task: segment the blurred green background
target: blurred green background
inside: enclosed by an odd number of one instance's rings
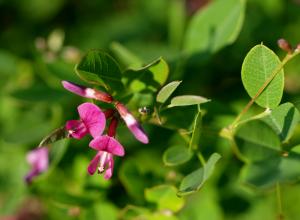
[[[145,200],[144,190],[159,184],[173,184],[197,164],[196,160],[187,166],[173,167],[164,167],[161,154],[176,137],[172,131],[148,124],[144,124],[151,141],[150,145],[141,145],[131,137],[124,126],[119,129],[121,143],[126,147],[127,155],[123,160],[117,159],[113,180],[106,181],[99,175],[87,176],[86,168],[95,151],[87,150],[88,139],[77,141],[69,140],[57,142],[52,148],[56,158],[51,163],[50,170],[29,187],[22,181],[29,168],[25,160],[26,151],[37,146],[40,140],[54,129],[64,124],[66,120],[77,118],[76,106],[84,100],[62,89],[61,80],[69,80],[80,83],[73,70],[81,55],[89,49],[98,48],[108,51],[121,62],[119,50],[121,44],[146,63],[162,56],[170,66],[170,80],[184,80],[175,94],[192,94],[204,96],[213,100],[205,106],[204,126],[200,147],[205,157],[216,151],[222,155],[222,159],[217,166],[213,177],[200,192],[186,198],[184,207],[174,215],[165,212],[147,219],[220,220],[244,220],[277,219],[278,210],[275,189],[260,190],[246,186],[239,181],[239,174],[242,163],[234,157],[227,142],[218,137],[219,130],[228,123],[249,99],[241,84],[240,71],[241,65],[246,54],[253,46],[262,42],[282,57],[283,53],[277,46],[277,40],[283,37],[294,45],[300,42],[300,0],[247,0],[245,17],[240,34],[234,43],[210,54],[195,54],[182,62],[181,58],[183,35],[189,21],[197,11],[201,10],[211,3],[209,0],[156,0],[149,1],[135,0],[117,0],[113,1],[89,0],[85,1],[75,0],[0,0],[0,181],[0,219],[97,219],[101,220],[126,219],[134,219],[130,213],[144,212],[143,208],[156,211],[155,204]],[[300,106],[300,66],[298,57],[286,67],[284,100],[293,102],[296,106]],[[283,211],[287,219],[295,220],[299,219],[300,187],[299,182],[282,186],[282,199]],[[300,138],[294,137],[291,141],[299,144]],[[124,62],[122,68],[127,68]],[[137,107],[131,111],[137,112]]]

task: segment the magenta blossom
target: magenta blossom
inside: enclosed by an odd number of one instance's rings
[[[103,102],[110,103],[113,101],[113,97],[108,94],[101,91],[83,86],[67,81],[62,81],[62,84],[65,89],[82,97],[95,99]]]
[[[78,106],[78,112],[80,116],[80,120],[71,120],[67,121],[65,128],[73,138],[80,139],[89,133],[94,138],[102,134],[105,128],[106,119],[104,114],[99,107],[91,103],[84,103]]]
[[[147,136],[140,124],[138,122],[128,110],[122,103],[118,102],[117,101],[115,105],[116,107],[116,108],[129,129],[135,137],[136,139],[145,144],[147,144],[149,141]]]
[[[40,147],[29,152],[26,157],[27,161],[31,166],[32,167],[30,172],[25,176],[25,181],[29,184],[31,183],[33,178],[43,172],[47,170],[48,168],[49,161],[48,156],[48,148],[46,147]]]
[[[88,167],[88,171],[90,175],[93,175],[98,169],[98,173],[102,173],[105,171],[104,179],[110,179],[113,173],[114,163],[113,157],[114,155],[119,156],[124,156],[125,152],[123,146],[114,138],[107,135],[103,135],[105,136],[101,136],[97,137],[90,142],[89,146],[94,149],[98,151],[98,152],[94,158],[93,158]]]

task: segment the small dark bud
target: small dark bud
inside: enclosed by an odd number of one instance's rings
[[[283,50],[289,53],[290,53],[292,52],[292,48],[288,41],[287,41],[284,39],[279,39],[278,42],[277,41],[279,47]]]

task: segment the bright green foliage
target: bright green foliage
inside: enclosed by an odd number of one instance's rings
[[[211,101],[208,99],[200,96],[190,95],[184,95],[180,96],[177,96],[171,99],[171,103],[168,106],[169,108],[177,106],[181,106],[196,105],[205,103]]]
[[[241,29],[243,23],[245,10],[245,0],[217,0],[212,3],[205,8],[196,13],[193,17],[187,29],[185,39],[184,46],[184,50],[190,54],[195,53],[208,53],[215,52],[225,46],[234,42],[238,35]]]
[[[133,92],[150,91],[154,92],[163,85],[166,81],[168,77],[169,72],[169,68],[167,64],[164,60],[163,58],[159,58],[146,66],[139,69],[129,69],[125,71],[123,75],[124,75],[126,83],[125,83],[128,88]]]
[[[197,192],[199,190],[212,174],[216,163],[221,157],[218,153],[213,153],[210,157],[206,164],[203,167],[196,170],[186,176],[185,176],[180,185],[177,195],[182,196],[189,195],[189,194]]]
[[[147,201],[156,203],[157,205],[158,210],[171,210],[172,212],[176,212],[180,210],[183,206],[184,205],[184,201],[183,199],[176,196],[176,192],[177,190],[174,186],[166,185],[160,185],[145,190],[145,197]]]
[[[187,147],[183,146],[174,146],[170,147],[164,152],[163,157],[163,162],[168,166],[174,166],[182,164],[190,160],[192,156],[192,154],[190,150]]]
[[[123,85],[121,81],[121,72],[118,65],[114,59],[108,54],[102,51],[98,50],[91,50],[82,58],[80,63],[76,66],[75,70],[79,77],[83,80],[89,83],[99,85],[112,92],[115,92],[123,90]]]
[[[293,104],[289,103],[285,103],[273,109],[272,110],[270,114],[260,119],[269,125],[276,133],[279,137],[282,142],[286,142],[289,140],[293,133],[300,119],[300,115],[298,110]]]
[[[180,85],[181,81],[174,81],[172,82],[171,82],[164,86],[158,93],[156,99],[157,102],[161,103],[165,103],[168,98],[169,98],[179,85]]]
[[[281,64],[281,62],[275,53],[264,45],[257,45],[251,49],[245,58],[242,67],[242,81],[245,88],[251,98],[255,97],[261,88],[264,84],[274,73],[273,73]],[[283,70],[281,70],[259,96],[256,100],[257,104],[265,108],[274,108],[279,105],[282,97],[284,84],[284,74]]]

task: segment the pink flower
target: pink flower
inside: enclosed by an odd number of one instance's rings
[[[84,137],[85,135],[89,133],[94,138],[102,134],[104,130],[106,121],[104,113],[103,113],[99,107],[91,103],[84,103],[78,106],[78,111],[80,118],[80,120],[71,120],[67,121],[65,128],[73,138],[80,139]]]
[[[110,103],[114,100],[113,99],[112,96],[108,94],[101,91],[83,86],[67,81],[62,81],[62,84],[65,89],[82,97],[95,99],[103,102]]]
[[[149,141],[147,136],[140,124],[138,122],[128,110],[122,103],[118,102],[115,103],[116,108],[129,129],[135,137],[136,139],[145,144],[147,144]]]
[[[98,151],[98,152],[94,158],[93,158],[88,167],[88,174],[93,175],[98,169],[98,173],[102,173],[105,171],[104,179],[110,179],[113,173],[114,163],[113,156],[124,156],[125,152],[123,146],[114,138],[107,135],[103,135],[105,136],[101,136],[97,137],[90,142],[89,146],[94,149]]]
[[[31,166],[31,171],[25,176],[25,180],[28,184],[31,183],[33,178],[43,172],[47,170],[48,168],[49,161],[48,156],[48,148],[46,147],[40,147],[29,152],[26,157],[27,161]]]

